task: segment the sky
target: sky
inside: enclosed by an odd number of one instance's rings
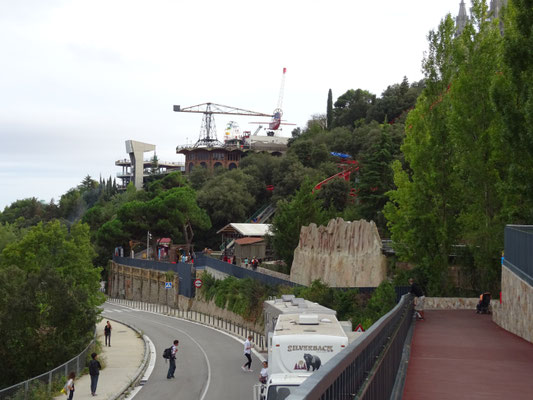
[[[203,115],[173,112],[173,104],[186,107],[209,102],[270,114],[278,105],[283,68],[287,68],[282,107],[285,120],[303,128],[312,115],[326,113],[328,89],[332,90],[334,101],[349,89],[365,89],[379,96],[390,85],[401,82],[405,75],[411,83],[422,78],[421,63],[428,46],[427,35],[450,12],[454,18],[458,11],[460,0],[332,0],[328,1],[274,0],[263,2],[229,0],[223,1],[143,0],[0,0],[0,210],[17,200],[33,196],[48,203],[75,187],[88,175],[95,179],[113,177],[122,170],[114,162],[128,157],[124,142],[129,139],[154,144],[159,161],[183,162],[183,156],[176,154],[176,146],[197,142]],[[242,131],[255,130],[257,118],[216,115],[217,137],[222,140],[226,123],[236,121]],[[289,126],[281,134],[288,137],[293,127]]]

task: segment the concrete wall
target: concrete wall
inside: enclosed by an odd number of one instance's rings
[[[533,286],[532,286],[520,278],[509,269],[503,265],[502,270],[501,286],[502,294],[502,303],[493,308],[493,321],[503,328],[533,343]]]
[[[176,308],[178,307],[178,292],[179,278],[177,274],[173,276],[171,289],[166,289],[165,284],[168,275],[164,272],[121,265],[112,261],[109,275],[108,293],[111,297],[155,303],[164,304]]]
[[[448,298],[430,297],[426,297],[425,302],[424,308],[427,310],[468,310],[468,309],[476,311],[476,306],[479,302],[479,298]]]

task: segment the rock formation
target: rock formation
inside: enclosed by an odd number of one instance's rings
[[[301,228],[299,244],[294,253],[294,259],[291,269],[291,281],[305,285],[309,285],[314,280],[319,279],[333,287],[377,287],[386,277],[386,260],[381,251],[382,243],[375,223],[362,220],[351,222],[338,218],[329,221],[328,226],[318,226],[314,223]]]

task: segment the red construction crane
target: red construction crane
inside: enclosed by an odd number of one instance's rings
[[[267,135],[273,136],[275,132],[280,129],[280,125],[295,125],[297,124],[282,122],[282,118],[283,114],[282,106],[284,93],[285,80],[285,76],[287,69],[283,67],[283,72],[281,82],[279,94],[277,106],[272,115],[272,120],[268,124],[268,128]],[[251,122],[254,124],[265,124],[265,122]]]

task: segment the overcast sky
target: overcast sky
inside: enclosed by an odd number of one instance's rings
[[[287,68],[283,105],[284,119],[303,127],[312,114],[325,113],[328,89],[332,88],[334,100],[349,89],[365,88],[379,96],[388,85],[401,82],[404,75],[412,82],[422,78],[421,62],[427,47],[427,33],[448,13],[457,15],[460,0],[332,0],[328,1],[272,0],[267,2],[220,0],[187,1],[177,0],[0,0],[0,176],[1,180],[0,209],[18,199],[33,197],[46,201],[57,200],[69,189],[78,185],[87,174],[94,178],[114,176],[122,169],[114,165],[116,160],[126,158],[125,140],[131,139],[155,144],[158,158],[165,161],[182,161],[182,156],[175,153],[176,146],[197,141],[202,115],[172,112],[172,106],[177,103],[183,107],[211,102],[270,114],[277,105],[283,68]],[[231,120],[236,120],[242,130],[254,130],[253,119],[215,116],[218,138],[222,139],[225,126]],[[282,133],[288,136],[292,126]]]

